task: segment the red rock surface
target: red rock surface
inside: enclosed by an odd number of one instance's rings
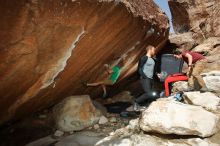
[[[93,97],[100,95],[100,89],[83,87],[82,81],[94,82],[100,79],[104,70],[104,64],[111,64],[118,61],[118,58],[126,57],[121,79],[125,79],[134,73],[136,64],[138,59],[143,52],[146,45],[151,43],[160,49],[167,39],[169,30],[168,20],[164,13],[154,4],[152,0],[123,0],[119,1],[109,0],[24,0],[12,0],[10,1],[0,0],[0,98],[0,124],[36,111],[49,106],[70,95],[83,94],[89,94]],[[150,34],[149,33],[153,27],[154,33]]]
[[[175,32],[181,33],[190,31],[195,33],[195,39],[201,38],[203,39],[204,38],[220,36],[220,1],[218,0],[169,0],[169,4],[171,11],[173,19],[173,23]]]

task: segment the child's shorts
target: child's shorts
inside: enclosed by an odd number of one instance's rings
[[[102,82],[106,85],[112,85],[116,82],[113,82],[113,81],[109,79],[106,79]]]

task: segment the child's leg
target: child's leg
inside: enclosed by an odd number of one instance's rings
[[[103,82],[96,82],[94,83],[88,83],[85,85],[90,86],[98,86],[103,84]]]
[[[102,85],[103,93],[103,98],[105,98],[107,96],[106,85],[102,84],[101,87]]]

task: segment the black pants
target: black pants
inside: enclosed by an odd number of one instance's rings
[[[144,94],[143,94],[136,99],[135,102],[137,102],[139,104],[143,103],[150,100],[155,100],[150,98],[152,97],[150,96],[149,96],[152,91],[153,87],[153,79],[148,78],[144,79],[142,78],[141,77],[140,82],[144,91]]]

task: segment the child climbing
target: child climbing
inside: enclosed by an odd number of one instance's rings
[[[103,90],[103,97],[104,99],[107,95],[106,86],[113,86],[117,81],[121,73],[121,70],[124,64],[124,59],[118,61],[120,62],[116,65],[112,67],[108,67],[110,66],[106,64],[106,66],[105,64],[106,70],[109,76],[107,77],[109,78],[104,79],[104,80],[92,83],[88,83],[85,85],[94,87],[97,86],[101,86]]]

